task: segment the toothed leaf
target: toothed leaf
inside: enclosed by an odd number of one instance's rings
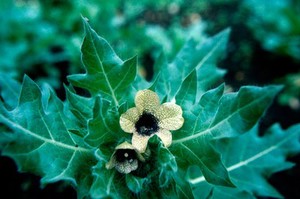
[[[300,125],[295,125],[286,130],[282,130],[279,125],[275,124],[268,130],[264,136],[260,137],[258,134],[258,128],[257,126],[247,133],[241,136],[234,138],[227,138],[214,141],[213,146],[224,155],[222,158],[233,181],[237,188],[227,188],[215,186],[206,182],[203,176],[200,176],[195,173],[191,172],[189,177],[189,181],[194,188],[195,193],[202,193],[202,198],[207,198],[210,189],[210,198],[248,198],[253,198],[256,196],[278,198],[284,198],[266,179],[272,174],[292,167],[293,163],[286,161],[287,157],[294,155],[300,152]],[[201,190],[207,190],[206,196]]]
[[[0,123],[11,130],[8,134],[14,140],[10,142],[6,142],[2,152],[3,155],[13,158],[17,164],[20,171],[33,173],[42,176],[41,180],[42,184],[47,184],[52,182],[56,182],[60,180],[66,180],[78,187],[78,192],[79,196],[88,195],[87,191],[92,181],[91,172],[89,168],[95,163],[95,159],[91,150],[81,139],[69,131],[71,129],[76,129],[77,125],[64,114],[63,109],[63,104],[55,95],[51,90],[41,92],[39,88],[32,80],[25,76],[23,82],[18,105],[11,111],[7,110],[0,103]],[[47,96],[47,101],[42,101],[42,93]],[[7,133],[1,132],[1,138]]]
[[[101,94],[102,95],[109,100],[114,102],[114,105],[119,106],[126,95],[126,91],[134,80],[136,76],[137,58],[135,57],[125,61],[123,61],[119,58],[106,40],[98,35],[90,26],[86,20],[83,20],[86,34],[81,48],[82,56],[82,60],[86,70],[86,74],[69,75],[68,80],[75,86],[86,89],[93,95]]]

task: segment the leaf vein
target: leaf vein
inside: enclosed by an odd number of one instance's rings
[[[40,110],[38,112],[41,119],[43,123],[46,128],[49,135],[52,141],[53,139],[53,141],[56,139],[54,139],[50,130],[48,126],[48,125],[44,119],[42,114]]]
[[[227,167],[228,172],[230,172],[237,169],[247,165],[252,162],[270,153],[274,150],[278,148],[293,137],[294,136],[299,134],[299,132],[297,133],[295,133],[287,137],[281,141],[276,144],[270,146],[264,150],[256,154],[255,154],[247,159],[237,163],[229,167]],[[201,176],[200,177],[189,180],[189,182],[193,184],[197,184],[202,182],[206,180],[203,178],[205,177]]]
[[[65,169],[63,169],[61,173],[50,180],[53,180],[51,181],[59,180],[59,178],[63,176],[70,167],[72,164],[74,157],[75,159],[76,151],[74,151],[69,161],[68,160],[68,164]]]
[[[116,97],[113,89],[109,80],[108,75],[107,77],[106,72],[104,66],[103,66],[101,58],[100,58],[95,45],[95,41],[93,40],[96,40],[92,38],[92,40],[91,40],[93,45],[92,46],[95,52],[96,52],[96,56],[98,61],[100,64],[101,70],[103,71],[103,75],[110,91],[111,93],[111,95],[113,99],[116,106],[119,106],[119,103]],[[92,37],[91,34],[90,37]]]
[[[229,115],[225,118],[217,123],[213,126],[210,125],[209,128],[201,132],[196,133],[189,136],[179,139],[173,141],[173,144],[176,144],[188,141],[194,139],[195,139],[205,134],[210,132],[214,129],[221,125],[225,122],[229,122],[227,121],[236,114],[254,104],[259,102],[260,100],[264,99],[264,95],[260,96],[262,97],[257,98],[250,103],[242,107],[231,114]],[[194,131],[192,132],[194,133]]]
[[[69,131],[68,130],[65,122],[62,118],[61,110],[59,108],[56,102],[54,103],[56,108],[59,115],[59,117],[63,125],[65,130],[68,134],[73,143],[76,144],[76,143],[72,137]]]
[[[73,146],[54,140],[43,137],[37,134],[12,121],[6,118],[2,115],[0,115],[0,120],[1,120],[7,125],[15,129],[20,131],[21,132],[37,139],[42,141],[46,143],[52,144],[57,146],[63,148],[75,151],[80,151],[86,153],[91,153],[91,151],[89,149],[81,147],[78,146],[78,147]]]

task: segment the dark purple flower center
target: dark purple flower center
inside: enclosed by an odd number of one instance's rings
[[[140,117],[138,121],[136,122],[135,126],[136,130],[140,135],[149,136],[152,134],[156,133],[159,129],[158,122],[157,118],[150,113],[144,112]]]
[[[134,161],[134,160],[138,158],[137,157],[136,152],[132,149],[118,149],[116,152],[116,161],[120,163],[122,163],[126,161],[128,161],[130,163]]]

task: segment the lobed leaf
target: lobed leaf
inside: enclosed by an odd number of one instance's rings
[[[118,109],[112,106],[110,102],[104,99],[102,99],[98,96],[97,98],[96,96],[95,106],[93,110],[93,118],[89,120],[88,121],[88,133],[84,139],[86,143],[88,143],[90,146],[97,147],[106,142],[106,143],[113,142],[118,142],[118,138],[127,136],[127,134],[123,132],[122,131],[119,124],[119,119],[120,115],[118,110],[123,108],[124,104]]]
[[[266,197],[282,198],[281,194],[274,188],[270,185],[266,178],[276,172],[293,167],[293,164],[285,160],[289,156],[300,152],[300,125],[297,124],[286,130],[282,130],[279,125],[273,125],[262,138],[258,136],[258,126],[254,127],[251,131],[238,137],[221,139],[213,142],[214,147],[220,152],[222,152],[222,158],[232,180],[236,186],[236,189],[219,187],[206,183],[204,177],[192,172],[189,173],[189,181],[193,186],[195,191],[198,192],[204,189],[211,191],[210,196],[212,198],[225,198],[223,197],[237,198],[242,196],[248,198],[254,198],[256,195]],[[208,195],[202,194],[202,198],[206,198]]]
[[[136,77],[137,59],[136,57],[123,61],[118,57],[106,40],[99,36],[90,26],[86,20],[83,20],[84,23],[86,36],[85,37],[81,48],[82,56],[82,61],[84,65],[86,70],[86,74],[82,74],[72,75],[68,76],[68,80],[75,86],[86,89],[94,96],[100,94],[105,98],[113,101],[115,106],[119,106],[125,95],[126,91]]]
[[[84,189],[89,189],[92,179],[89,167],[95,163],[95,159],[92,152],[88,146],[82,142],[80,138],[70,132],[70,128],[76,128],[77,125],[67,118],[63,111],[63,104],[51,91],[47,96],[47,104],[43,103],[42,99],[45,92],[41,92],[38,86],[32,80],[25,76],[23,82],[18,105],[10,112],[0,103],[0,123],[6,126],[12,131],[8,135],[14,139],[4,144],[2,154],[13,158],[17,164],[20,171],[29,172],[42,176],[41,184],[45,184],[62,180],[66,180],[70,182],[74,185],[78,186],[78,194],[88,194],[80,191]],[[0,133],[1,139],[7,135],[4,131]]]
[[[224,74],[224,71],[217,68],[216,64],[224,54],[224,52],[230,31],[231,30],[227,29],[212,38],[207,39],[200,43],[198,43],[192,39],[186,42],[186,43],[179,52],[171,63],[168,64],[166,59],[163,54],[159,58],[157,62],[154,67],[156,74],[160,73],[160,74],[156,88],[156,92],[158,92],[160,96],[168,95],[168,100],[173,99],[177,94],[180,88],[182,83],[190,73],[194,70],[197,72],[197,78],[198,83],[197,86],[198,94],[197,98],[206,91],[217,83]]]
[[[272,86],[263,88],[253,87],[242,87],[238,93],[230,93],[223,95],[224,86],[222,85],[215,89],[209,91],[202,95],[200,101],[193,106],[191,105],[195,100],[195,95],[183,95],[180,93],[187,92],[195,93],[196,82],[191,80],[190,84],[183,84],[178,96],[175,98],[181,100],[182,96],[186,96],[183,99],[190,102],[186,102],[183,106],[185,122],[180,131],[174,134],[174,138],[172,152],[178,157],[179,161],[182,161],[181,166],[187,169],[193,165],[197,165],[200,169],[202,174],[209,183],[226,186],[234,186],[230,179],[227,171],[221,160],[221,155],[212,148],[210,144],[210,140],[225,137],[232,137],[242,134],[251,128],[258,120],[270,103],[280,88]],[[188,76],[187,80],[191,79]]]
[[[174,144],[183,143],[187,141],[196,139],[203,136],[210,135],[212,140],[225,137],[231,137],[239,135],[251,129],[258,120],[265,110],[271,103],[276,94],[281,90],[281,86],[268,86],[263,88],[251,86],[242,87],[239,92],[233,93],[227,93],[222,96],[224,86],[219,87],[207,92],[201,98],[198,104],[196,104],[191,111],[184,111],[184,115],[187,119],[184,124],[181,130],[182,133],[173,134],[175,138],[173,142]]]
[[[195,130],[197,125],[201,126],[206,124],[202,121],[197,124],[197,120],[207,120],[210,121],[214,116],[218,108],[218,103],[223,93],[224,86],[219,87],[210,91],[203,95],[198,105],[194,105],[196,95],[184,95],[185,103],[183,107],[184,112],[183,115],[185,119],[184,125],[180,131],[174,134],[174,138],[173,145],[171,149],[173,153],[177,156],[179,162],[181,162],[180,166],[186,170],[191,166],[194,165],[198,166],[208,182],[219,185],[228,186],[233,186],[226,169],[221,161],[220,154],[215,151],[211,146],[209,142],[211,138],[209,135],[205,136],[194,138],[196,139],[185,140],[185,142],[180,142],[176,141],[176,137],[180,136],[188,136],[192,130]],[[190,89],[186,88],[185,83],[183,84],[179,94],[183,92],[189,92],[196,93],[197,86],[197,82],[192,81],[193,86],[188,86],[194,89]],[[187,96],[192,96],[191,99]],[[180,96],[175,99],[181,98]],[[198,115],[193,115],[196,113]]]
[[[95,99],[93,98],[82,97],[82,96],[76,94],[73,88],[71,87],[64,86],[66,93],[66,99],[67,97],[66,105],[68,110],[72,112],[75,117],[84,125],[86,125],[87,121],[93,117],[93,109],[95,101]]]

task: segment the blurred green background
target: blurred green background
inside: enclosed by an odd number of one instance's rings
[[[140,72],[147,80],[151,80],[153,73],[153,65],[162,50],[171,61],[185,41],[192,37],[200,42],[204,39],[228,27],[232,28],[226,55],[218,65],[228,71],[223,80],[227,83],[228,90],[236,90],[243,85],[250,85],[284,84],[285,88],[260,122],[261,133],[273,123],[278,122],[285,128],[300,121],[300,0],[294,0],[160,0],[129,0],[125,1],[117,0],[7,0],[0,2],[0,72],[21,82],[24,74],[28,75],[41,85],[47,82],[54,88],[61,99],[65,98],[63,83],[68,84],[66,78],[68,74],[83,72],[81,61],[80,48],[84,33],[81,16],[88,18],[95,31],[109,42],[123,60],[138,54]],[[21,174],[17,173],[15,164],[8,158],[0,157],[0,175],[1,183],[0,190],[14,198],[39,198],[68,197],[77,198],[74,189],[63,183],[56,183],[43,189],[39,188],[39,178],[29,174]],[[300,170],[298,166],[290,170],[279,173],[271,177],[270,182],[287,198],[300,198],[300,194],[297,187],[300,183]],[[300,156],[290,160],[299,164]]]

